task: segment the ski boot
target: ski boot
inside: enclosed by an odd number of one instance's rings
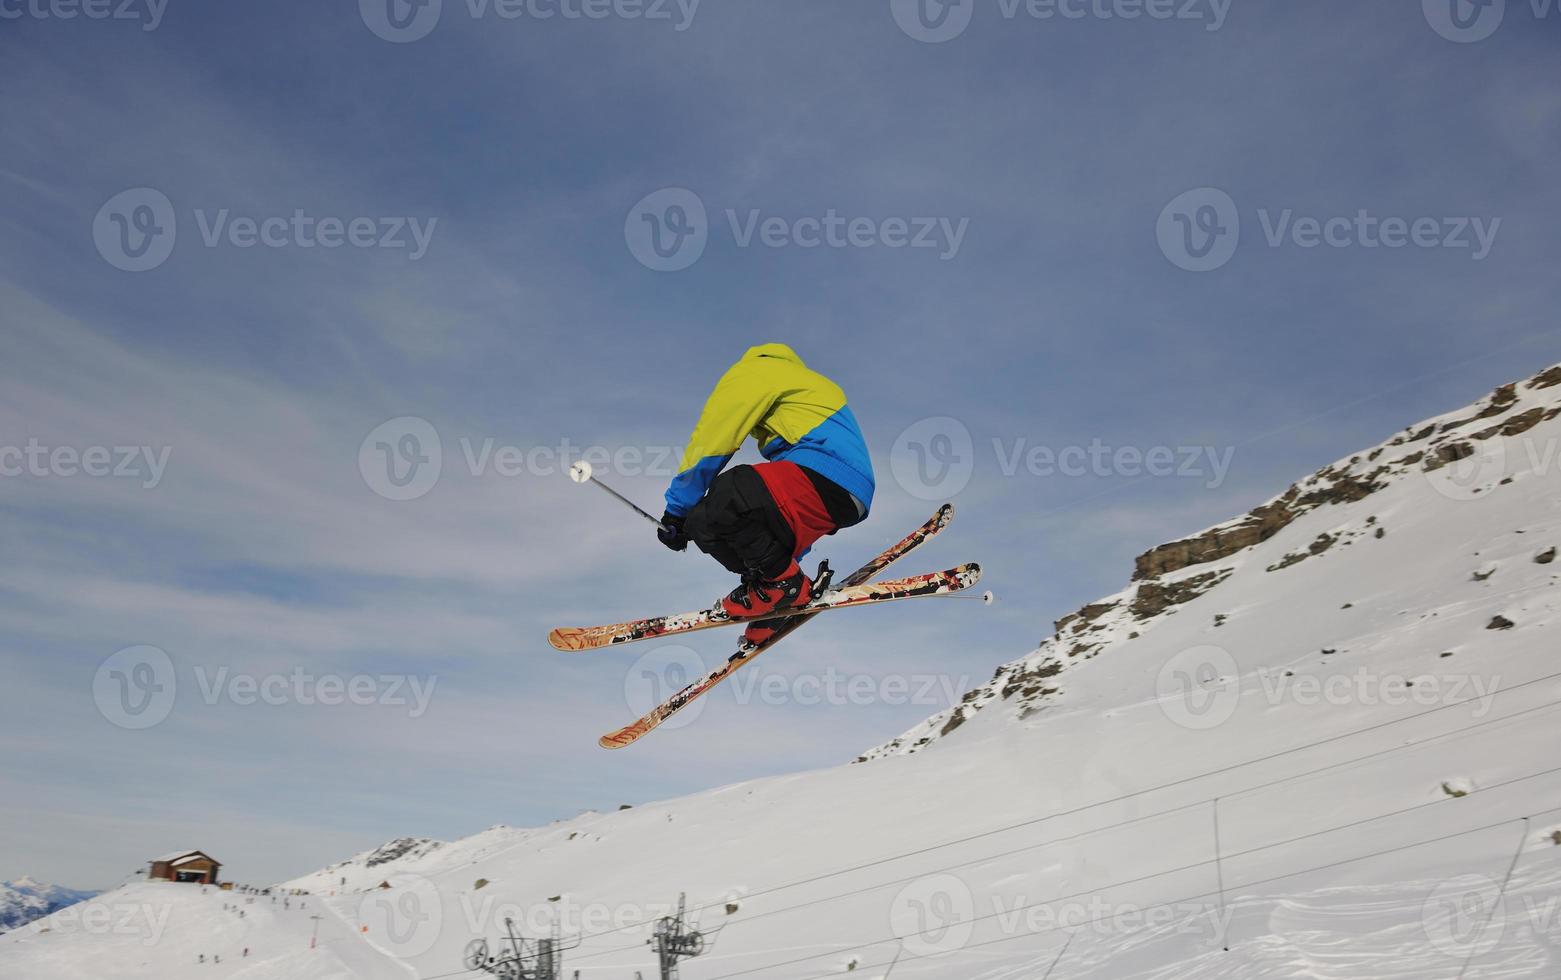
[[[745,575],[737,588],[721,601],[721,609],[733,620],[760,619],[773,615],[776,611],[806,604],[812,598],[812,582],[794,559],[785,571],[773,578],[766,578],[752,571]]]
[[[794,575],[800,575],[803,583],[800,597],[785,605],[793,607],[804,605],[821,597],[830,587],[834,573],[827,560],[820,563],[817,573],[810,582],[807,576],[793,563],[796,568]],[[734,619],[759,619],[746,625],[742,642],[745,649],[756,649],[769,641],[788,618],[760,619],[760,614],[752,614],[744,616],[733,616]],[[784,608],[787,606],[778,605],[772,608]]]

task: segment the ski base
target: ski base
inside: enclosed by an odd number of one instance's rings
[[[600,737],[598,744],[607,749],[619,749],[632,744],[684,707],[714,687],[732,673],[812,619],[812,615],[800,615],[769,621],[775,625],[775,632],[759,645],[750,647],[746,643],[727,661],[704,677],[685,688],[632,724]],[[845,578],[841,583],[842,589],[864,584],[889,566],[944,529],[952,519],[954,512],[953,504],[945,504],[922,526]]]
[[[969,587],[980,580],[980,567],[972,563],[943,571],[916,575],[874,584],[845,585],[827,590],[805,605],[775,611],[765,619],[812,615],[821,612],[911,598],[949,594]],[[575,652],[737,624],[746,624],[755,620],[732,618],[718,605],[708,610],[603,627],[554,629],[549,635],[549,643],[559,650]]]

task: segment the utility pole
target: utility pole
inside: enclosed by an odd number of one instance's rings
[[[705,951],[705,938],[701,932],[689,929],[686,920],[686,894],[680,894],[677,915],[661,918],[656,924],[652,942],[656,947],[661,980],[677,980],[679,973],[678,963],[681,959],[697,957]]]

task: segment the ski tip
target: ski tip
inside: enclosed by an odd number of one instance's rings
[[[577,652],[580,648],[577,638],[573,635],[576,631],[565,628],[555,628],[548,633],[548,643],[556,650],[564,652]]]
[[[605,749],[612,750],[620,749],[634,742],[638,736],[631,727],[601,736],[598,741],[599,746]]]

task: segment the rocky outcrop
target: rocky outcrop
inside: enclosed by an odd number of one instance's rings
[[[1128,590],[1086,605],[1054,622],[1055,631],[1030,656],[999,668],[990,683],[966,694],[957,704],[904,735],[863,755],[858,761],[916,751],[956,731],[993,703],[1011,705],[1023,718],[1046,708],[1048,700],[1062,692],[1065,669],[1135,640],[1156,621],[1209,594],[1233,574],[1237,556],[1270,540],[1302,517],[1320,509],[1363,501],[1409,475],[1436,471],[1475,455],[1485,440],[1518,436],[1561,413],[1553,395],[1540,406],[1524,394],[1561,385],[1561,364],[1522,382],[1503,385],[1467,410],[1410,427],[1374,449],[1327,466],[1241,517],[1196,534],[1152,548],[1137,557]],[[1279,556],[1266,570],[1275,573],[1364,539],[1384,539],[1387,530],[1373,517],[1321,533],[1303,549]],[[1491,629],[1515,628],[1505,619]],[[1553,551],[1535,561],[1555,560]]]
[[[1172,607],[1190,602],[1222,583],[1231,574],[1231,570],[1227,569],[1202,574],[1169,583],[1145,582],[1138,587],[1132,607],[1132,614],[1141,620],[1146,620],[1160,615]]]

